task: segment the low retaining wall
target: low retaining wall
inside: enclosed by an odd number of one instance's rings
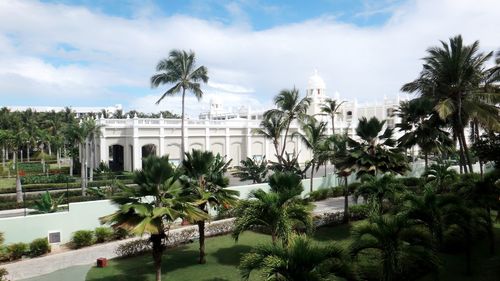
[[[114,258],[119,256],[120,246],[140,240],[144,240],[146,238],[133,238],[129,239],[121,240],[70,251],[31,259],[22,260],[17,262],[1,265],[0,266],[4,268],[9,272],[8,279],[12,281],[39,276],[69,267],[79,265],[86,265],[95,263],[97,258],[104,257],[109,259]],[[188,242],[199,237],[197,225],[190,225],[169,231],[168,246],[174,246]],[[234,227],[234,218],[230,218],[216,221],[208,222],[205,229],[207,237],[227,234],[233,231]],[[330,213],[314,214],[314,223],[315,227],[332,224],[336,224],[341,223],[343,216],[343,211],[335,211]],[[145,242],[142,250],[147,251],[151,245]]]

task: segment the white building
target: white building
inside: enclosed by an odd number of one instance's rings
[[[130,171],[142,168],[142,159],[150,154],[163,155],[169,154],[171,160],[175,162],[180,160],[181,154],[181,119],[150,119],[133,117],[125,119],[98,119],[98,124],[102,125],[102,133],[94,148],[97,153],[96,164],[102,161],[109,164],[113,169]],[[247,157],[255,157],[259,158],[265,156],[268,160],[276,161],[274,148],[270,140],[253,133],[253,129],[258,128],[265,110],[256,111],[243,107],[235,112],[226,111],[221,100],[212,98],[210,105],[210,110],[201,114],[199,120],[185,120],[185,136],[186,152],[195,149],[210,150],[232,159],[232,165],[237,165]],[[359,118],[375,116],[380,119],[387,119],[387,125],[391,127],[398,121],[391,114],[399,105],[399,100],[391,101],[385,99],[381,104],[359,104],[355,101],[347,101],[343,103],[335,120],[335,133],[347,133],[353,136]],[[308,113],[312,115],[320,113],[320,107],[327,97],[325,83],[316,71],[309,79],[306,94],[313,100]],[[302,144],[297,137],[288,137],[286,152],[293,155],[299,154],[299,161],[303,163],[310,159],[310,152]],[[291,126],[289,135],[299,130],[299,125],[295,121]],[[318,116],[328,122],[330,118]],[[331,124],[329,124],[329,133],[331,133]]]

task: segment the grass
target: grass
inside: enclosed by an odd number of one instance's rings
[[[197,264],[198,250],[198,244],[194,243],[167,250],[163,262],[163,280],[175,280],[226,281],[241,280],[237,266],[241,257],[257,244],[270,242],[270,236],[252,232],[245,232],[236,244],[230,235],[208,238],[206,244],[207,264],[203,265]],[[489,254],[487,239],[478,242],[474,248],[473,263],[473,275],[465,277],[465,257],[461,254],[454,255],[444,254],[439,254],[444,264],[439,277],[440,281],[454,280],[461,281],[495,281],[500,280],[500,224],[495,226],[497,254],[493,256]],[[154,280],[154,271],[151,254],[136,257],[110,260],[108,268],[98,268],[94,267],[87,273],[86,281],[136,280]],[[325,244],[336,241],[344,245],[350,244],[350,231],[353,225],[341,225],[333,227],[324,227],[317,230],[312,238],[320,244]],[[257,273],[252,273],[250,281],[262,280]],[[432,276],[426,276],[422,281],[437,280]],[[369,260],[377,262],[376,257]]]
[[[7,178],[2,177],[1,179],[0,177],[0,189],[4,188],[8,188],[15,187],[15,181],[16,181],[15,177]]]

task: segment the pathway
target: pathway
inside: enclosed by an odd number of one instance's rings
[[[14,263],[6,264],[1,266],[9,271],[9,277],[11,281],[21,280],[24,281],[43,281],[47,280],[60,281],[83,281],[88,270],[95,262],[98,257],[105,257],[109,259],[117,257],[115,251],[118,246],[138,238],[131,238],[129,239],[116,241],[76,250],[68,251],[37,258],[23,260]],[[325,200],[314,202],[316,206],[313,212],[319,214],[343,211],[344,200],[342,196],[336,198],[329,198]],[[170,232],[182,231],[183,228],[172,230]]]

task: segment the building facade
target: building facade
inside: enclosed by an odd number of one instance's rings
[[[96,166],[101,162],[108,163],[112,169],[130,171],[142,168],[142,159],[152,154],[160,156],[168,154],[172,162],[180,162],[181,152],[181,120],[158,118],[154,119],[140,118],[135,117],[124,119],[98,119],[97,123],[102,126],[102,134],[95,143],[96,159]],[[197,120],[185,120],[185,148],[187,152],[193,149],[209,150],[223,155],[232,160],[232,165],[239,165],[240,161],[248,157],[260,159],[265,156],[268,160],[276,161],[275,151],[271,141],[253,131],[258,128],[263,117],[264,110],[256,111],[243,107],[235,112],[225,111],[221,100],[213,99],[210,105],[210,110],[201,114]],[[335,119],[335,133],[347,133],[353,137],[359,118],[364,117],[370,118],[374,116],[383,120],[387,120],[387,126],[392,127],[399,121],[392,114],[399,105],[399,99],[391,101],[385,99],[381,104],[359,104],[355,101],[344,101],[340,107],[339,112]],[[326,93],[326,85],[316,71],[309,79],[306,94],[312,101],[308,113],[328,123],[328,134],[333,133],[330,118],[326,116],[321,116],[321,106],[328,97]],[[298,155],[299,161],[303,163],[311,158],[310,151],[304,147],[297,137],[291,137],[294,132],[300,132],[300,124],[293,122],[286,143],[286,152],[291,155]],[[336,100],[341,101],[337,93]]]

